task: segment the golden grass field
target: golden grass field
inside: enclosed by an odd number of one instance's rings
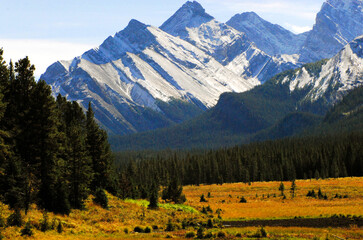
[[[308,217],[326,216],[335,214],[352,215],[363,215],[363,178],[344,178],[340,179],[312,180],[296,180],[297,189],[296,192],[296,197],[292,199],[290,193],[291,182],[284,182],[286,199],[282,200],[281,193],[278,189],[281,182],[257,182],[250,185],[242,183],[215,185],[189,186],[184,188],[184,192],[187,197],[187,204],[194,207],[210,206],[213,210],[222,209],[222,217],[225,219],[236,219],[243,218],[247,219],[264,218],[288,218],[297,216]],[[319,189],[328,196],[328,200],[323,200],[305,197],[309,190],[314,190],[316,194]],[[204,203],[199,202],[201,194],[204,194],[208,202]],[[334,199],[336,193],[340,195],[348,195],[348,198]],[[239,203],[241,195],[245,197],[248,202],[243,204]],[[210,192],[212,198],[207,198],[208,192]]]
[[[214,212],[214,218],[217,219],[216,209],[221,209],[221,216],[223,220],[251,219],[262,219],[329,216],[336,214],[363,216],[363,178],[345,178],[341,179],[311,180],[296,180],[297,189],[295,198],[291,199],[289,189],[292,182],[284,182],[286,199],[283,200],[278,189],[280,182],[257,182],[250,185],[241,183],[217,185],[185,186],[184,191],[187,198],[186,206],[177,206],[173,210],[173,205],[165,204],[158,210],[149,210],[145,207],[146,201],[121,200],[109,195],[109,210],[103,209],[93,203],[90,198],[86,203],[86,211],[73,210],[69,216],[54,215],[48,212],[49,224],[61,222],[64,230],[60,235],[56,230],[42,232],[38,229],[44,214],[33,205],[27,216],[24,216],[24,222],[29,221],[33,226],[33,236],[28,239],[50,240],[55,239],[143,239],[160,239],[165,238],[184,239],[187,232],[197,232],[197,228],[189,227],[185,229],[181,229],[183,219],[196,222],[206,222],[209,217],[205,214],[193,212],[193,208],[201,211],[203,207],[210,206]],[[336,237],[346,239],[363,239],[363,229],[356,226],[344,228],[265,227],[269,239],[340,239]],[[250,239],[260,227],[248,227],[244,228],[207,229],[205,232],[211,232],[216,236],[221,230],[225,233],[228,239]],[[6,239],[27,239],[20,236],[20,227],[8,227],[0,230],[2,236]],[[307,191],[314,189],[317,193],[319,188],[328,196],[328,200],[306,198]],[[133,229],[137,226],[143,227],[150,226],[159,227],[150,233],[134,233]],[[0,203],[0,215],[6,219],[12,212],[4,205]],[[170,232],[164,231],[169,220],[179,226],[177,230]],[[208,203],[200,203],[200,197],[203,193]],[[348,198],[333,198],[336,193],[343,196],[348,194]],[[241,195],[246,198],[247,203],[239,203]],[[207,198],[209,192],[211,197]]]

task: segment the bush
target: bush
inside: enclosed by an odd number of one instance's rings
[[[250,237],[261,238],[265,238],[267,237],[267,233],[265,229],[262,227],[256,231],[257,232]]]
[[[199,229],[197,231],[197,238],[199,239],[203,239],[204,237],[204,228],[203,227],[199,227]]]
[[[244,197],[243,195],[240,200],[240,203],[247,203],[247,201]]]
[[[207,202],[207,199],[206,201],[205,197],[203,193],[200,198],[200,202]]]
[[[226,233],[222,231],[219,231],[217,234],[218,239],[219,238],[223,238],[226,237]]]
[[[209,228],[213,228],[214,226],[212,219],[208,219],[207,226]]]
[[[165,229],[165,231],[175,231],[177,228],[176,224],[172,223],[170,219],[169,220]]]
[[[127,234],[129,233],[129,229],[128,228],[124,228],[124,233]]]
[[[143,233],[144,231],[144,229],[142,227],[138,226],[137,225],[134,229],[134,232]]]
[[[187,233],[186,233],[185,237],[188,238],[194,238],[196,236],[195,232],[189,232]]]
[[[21,227],[23,224],[23,222],[21,214],[19,209],[17,209],[8,217],[7,221],[7,225],[10,226],[14,226]]]
[[[21,229],[21,236],[29,236],[29,237],[33,235],[32,227],[29,221],[28,221],[24,227],[25,228]]]
[[[147,226],[144,230],[144,233],[151,233],[152,231],[151,227]]]
[[[46,211],[44,211],[43,214],[43,219],[41,221],[40,225],[40,229],[42,232],[46,232],[46,231],[51,229],[51,227],[48,220],[48,215]]]
[[[0,215],[0,228],[4,228],[5,226],[5,222],[4,218]]]
[[[57,232],[60,233],[64,232],[63,231],[63,228],[62,223],[60,220],[57,227]]]
[[[211,232],[207,232],[204,237],[204,238],[209,239],[209,238],[213,238],[213,233]]]
[[[95,196],[93,200],[93,202],[101,206],[102,208],[107,209],[108,209],[108,199],[106,194],[104,190],[100,188],[95,191]]]

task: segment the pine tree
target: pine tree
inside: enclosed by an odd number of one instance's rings
[[[77,102],[72,102],[71,106],[70,104],[71,109],[69,113],[71,115],[70,120],[68,127],[67,134],[67,152],[68,157],[67,161],[68,171],[68,180],[70,183],[70,202],[73,207],[79,209],[83,208],[83,200],[87,198],[90,190],[89,188],[93,176],[92,175],[91,160],[87,151],[86,144],[85,117],[81,108]]]
[[[295,196],[295,192],[297,187],[296,186],[295,180],[293,180],[291,184],[290,190],[291,194],[291,197],[294,198]]]
[[[35,158],[39,159],[40,167],[40,173],[39,177],[40,183],[38,195],[40,207],[52,212],[58,206],[55,206],[56,199],[55,186],[58,176],[56,167],[57,157],[57,152],[59,148],[58,141],[58,131],[57,127],[58,123],[58,116],[57,116],[55,99],[52,97],[50,88],[44,81],[40,80],[35,87],[33,93],[33,98],[31,108],[32,124],[32,136],[37,139],[37,143],[33,150]]]
[[[94,113],[92,107],[91,102],[89,102],[88,110],[86,114],[86,128],[87,134],[86,141],[87,149],[92,161],[92,169],[94,174],[93,179],[90,187],[94,190],[98,188],[105,188],[108,186],[112,185],[112,170],[113,165],[112,156],[110,148],[108,141],[106,132],[100,129],[94,119]]]
[[[281,182],[279,187],[279,191],[281,191],[281,197],[282,195],[283,197],[285,188],[283,182]]]

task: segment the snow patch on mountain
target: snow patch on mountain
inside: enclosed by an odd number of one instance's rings
[[[350,90],[363,84],[363,34],[347,45],[335,56],[328,61],[323,65],[319,74],[308,72],[306,68],[304,67],[296,72],[292,77],[286,77],[280,82],[283,84],[289,84],[290,90],[291,92],[298,89],[311,88],[304,100],[313,102],[324,97],[326,101],[332,104],[342,99],[343,96]]]

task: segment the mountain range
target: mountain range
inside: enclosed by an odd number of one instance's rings
[[[292,69],[296,69],[309,62],[332,57],[349,42],[363,33],[363,20],[362,0],[351,0],[345,1],[327,0],[318,14],[313,29],[306,33],[296,35],[281,27],[267,22],[254,13],[237,14],[226,23],[221,23],[208,14],[198,2],[187,2],[159,28],[147,25],[132,19],[125,29],[106,39],[98,48],[92,49],[70,61],[59,61],[51,65],[41,77],[51,86],[55,95],[60,93],[69,99],[77,101],[87,108],[89,100],[93,104],[96,119],[110,134],[119,135],[141,132],[170,126],[194,118],[209,109],[215,106],[214,111],[207,111],[206,115],[219,110],[223,112],[230,107],[222,107],[227,95],[220,95],[227,92],[237,94],[257,87],[255,91],[265,88],[270,84],[268,80],[277,74]],[[310,106],[306,102],[328,102],[324,106],[329,106],[347,92],[345,88],[338,88],[337,94],[325,95],[321,93],[326,85],[333,77],[331,73],[343,76],[359,76],[362,70],[345,69],[345,73],[339,70],[344,66],[336,67],[336,62],[320,62],[325,77],[317,79],[306,75],[307,67],[289,72],[289,76],[280,81],[277,85],[310,89],[303,99],[298,99],[302,106]],[[258,119],[255,127],[244,131],[251,132],[270,125]],[[319,82],[320,89],[314,85],[315,80]],[[227,114],[238,115],[236,119],[242,118],[236,113]],[[344,58],[344,64],[350,61]],[[320,64],[311,64],[315,67]]]
[[[313,134],[331,128],[335,131],[341,129],[350,130],[361,130],[363,121],[362,117],[363,93],[363,35],[349,43],[337,54],[333,58],[303,65],[301,68],[286,71],[277,75],[262,85],[256,87],[249,91],[241,93],[226,93],[222,94],[216,106],[195,118],[172,127],[126,136],[112,137],[111,142],[114,150],[141,149],[188,148],[215,148],[223,146],[231,146],[239,143],[271,139],[290,136],[306,132]],[[337,108],[341,113],[333,113]],[[322,122],[327,119],[333,119],[332,121]],[[349,124],[344,124],[344,120],[349,121]],[[353,95],[348,93],[356,91]],[[349,98],[344,100],[344,95]],[[330,126],[340,126],[338,128]]]

